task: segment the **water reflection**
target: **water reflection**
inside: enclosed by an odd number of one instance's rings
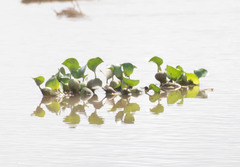
[[[36,110],[30,115],[40,117],[44,117],[46,113],[45,110],[47,110],[52,113],[59,115],[69,113],[63,118],[63,122],[70,125],[73,128],[80,124],[81,120],[80,115],[85,117],[89,124],[101,125],[105,123],[105,119],[97,114],[98,112],[102,112],[106,111],[105,106],[108,105],[107,112],[115,112],[115,123],[133,124],[135,121],[134,114],[138,111],[140,111],[140,105],[136,103],[131,102],[132,96],[121,96],[116,95],[106,96],[100,99],[99,100],[99,95],[95,94],[90,97],[74,96],[66,97],[68,96],[60,97],[43,97],[40,103],[36,108]],[[148,92],[144,93],[149,97],[149,102],[156,104],[149,109],[150,112],[154,114],[159,114],[164,112],[164,105],[160,103],[162,99],[166,98],[167,104],[170,105],[183,105],[185,98],[207,98],[207,91],[213,91],[211,89],[200,90],[198,86],[192,87],[182,87],[181,89],[174,91],[169,91],[158,93],[154,93]]]

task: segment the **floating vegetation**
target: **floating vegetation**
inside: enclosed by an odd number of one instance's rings
[[[98,66],[104,62],[100,57],[89,59],[86,65],[80,66],[78,60],[74,58],[68,58],[61,64],[67,67],[69,72],[66,72],[65,68],[61,67],[56,74],[51,76],[46,82],[44,88],[40,88],[46,79],[42,76],[33,78],[35,82],[41,91],[44,96],[52,96],[65,95],[70,96],[75,95],[88,96],[92,96],[97,89],[101,89],[105,91],[107,95],[122,95],[126,96],[131,95],[137,96],[142,93],[142,89],[136,87],[140,81],[135,79],[130,78],[136,66],[129,62],[118,65],[112,65],[107,68],[105,72],[101,71],[105,75],[106,79],[106,84],[104,87],[102,81],[99,77],[98,79],[96,70]],[[157,65],[157,72],[155,75],[156,80],[160,82],[160,87],[152,83],[145,87],[146,92],[152,90],[156,93],[160,93],[162,91],[169,91],[178,90],[182,88],[192,86],[199,85],[199,78],[206,76],[207,70],[203,69],[203,68],[196,70],[192,73],[185,72],[181,66],[174,67],[169,65],[166,66],[165,71],[162,71],[161,64],[162,66],[163,60],[160,58],[155,56],[148,61],[153,62]],[[94,73],[94,79],[86,80],[88,74],[84,74],[87,68]]]
[[[45,116],[45,112],[41,105],[44,104],[49,111],[58,114],[68,108],[70,109],[70,114],[64,118],[64,122],[71,125],[73,127],[80,123],[80,115],[81,113],[86,116],[89,123],[99,125],[104,124],[104,119],[98,115],[98,110],[102,108],[107,103],[113,105],[109,111],[110,112],[118,112],[115,116],[115,121],[128,124],[133,124],[135,120],[134,116],[135,112],[140,111],[140,106],[136,103],[131,102],[131,97],[137,97],[145,92],[151,103],[157,103],[157,105],[148,110],[154,114],[159,114],[164,112],[164,106],[160,103],[161,99],[166,98],[167,105],[174,105],[172,104],[182,105],[184,101],[184,98],[207,98],[206,91],[212,91],[212,89],[199,90],[199,78],[206,76],[208,70],[201,68],[192,72],[194,73],[185,72],[181,66],[174,67],[169,65],[166,66],[165,71],[162,71],[163,60],[160,58],[155,56],[148,61],[153,62],[157,65],[157,72],[155,75],[155,79],[161,84],[157,85],[152,83],[142,88],[136,87],[141,81],[131,78],[136,66],[129,62],[118,65],[110,65],[104,70],[99,70],[106,78],[105,82],[100,79],[97,72],[98,66],[105,62],[99,57],[89,59],[85,65],[80,66],[78,60],[74,58],[68,58],[61,64],[64,66],[59,68],[56,74],[51,76],[46,82],[44,77],[40,76],[33,78],[36,84],[39,88],[44,96],[41,102],[32,115],[43,117]],[[89,116],[85,111],[90,104],[94,107],[93,111]],[[101,95],[105,96],[100,100],[99,100],[95,90],[102,91]],[[88,68],[93,74],[94,78],[89,78],[90,75],[85,73]],[[116,98],[120,98],[116,103],[115,102]],[[45,81],[45,87],[42,86]]]
[[[185,72],[181,66],[179,65],[174,68],[173,66],[167,65],[165,69],[165,71],[162,71],[161,65],[163,64],[163,60],[159,57],[155,56],[148,61],[150,62],[154,62],[157,66],[157,72],[155,75],[155,79],[160,82],[160,86],[159,87],[153,84],[150,84],[149,87],[145,87],[146,91],[151,90],[156,91],[154,92],[159,93],[161,90],[166,91],[177,90],[183,87],[184,86],[188,86],[199,85],[199,78],[204,77],[206,76],[207,72],[207,70],[203,68],[196,70],[192,73]]]
[[[130,79],[131,74],[136,66],[130,63],[124,63],[120,65],[112,65],[106,69],[106,72],[102,72],[106,77],[106,84],[104,87],[102,81],[97,75],[96,69],[103,61],[101,58],[97,57],[95,58],[89,59],[86,65],[80,66],[78,60],[74,58],[68,58],[61,64],[67,67],[69,72],[66,72],[65,68],[61,67],[56,74],[51,76],[46,82],[44,88],[41,87],[45,80],[44,76],[38,76],[40,77],[33,78],[35,82],[41,91],[44,96],[68,96],[79,95],[83,97],[86,96],[92,96],[97,89],[101,89],[105,91],[107,95],[116,95],[114,94],[123,95],[138,95],[142,93],[142,90],[139,88],[134,88],[139,84],[139,80]],[[86,79],[88,75],[85,72],[87,68],[94,73],[94,78],[89,80]]]

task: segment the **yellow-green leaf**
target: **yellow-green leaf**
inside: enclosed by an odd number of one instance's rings
[[[122,65],[124,74],[128,77],[133,73],[134,68],[135,68],[137,67],[130,63],[123,63]]]
[[[134,80],[126,78],[123,77],[123,79],[124,83],[128,85],[129,86],[133,87],[139,84],[140,81],[138,80]]]
[[[186,73],[187,80],[192,82],[193,84],[198,85],[199,83],[199,78],[193,73]]]
[[[45,81],[45,78],[42,76],[38,76],[40,77],[33,78],[36,84],[39,86]]]
[[[89,59],[87,63],[88,68],[94,72],[95,72],[96,69],[98,65],[102,63],[103,61],[100,57],[96,57],[96,58]]]
[[[79,67],[79,62],[74,58],[69,58],[65,60],[62,64],[66,66],[69,70],[71,72],[76,71]]]
[[[166,70],[165,68],[168,78],[169,78],[175,81],[176,80],[181,76],[183,72],[171,66],[167,65]]]
[[[163,61],[160,57],[156,56],[152,57],[149,61],[149,62],[153,62],[156,63],[157,67],[158,67],[158,71],[161,71],[161,67],[160,67],[163,63]]]
[[[59,89],[59,82],[56,77],[57,76],[53,76],[46,82],[45,86],[48,87],[52,88],[52,90],[56,90]]]

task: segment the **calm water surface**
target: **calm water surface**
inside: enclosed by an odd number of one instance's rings
[[[0,166],[101,166],[160,166],[164,167],[199,166],[236,167],[240,165],[240,123],[239,100],[240,90],[239,86],[240,56],[240,1],[236,0],[137,0],[117,0],[83,1],[79,2],[82,12],[87,16],[81,19],[65,18],[58,18],[54,12],[73,6],[70,2],[59,3],[23,4],[19,0],[2,1],[0,18],[1,22],[0,35],[0,74],[1,78],[0,121]],[[208,92],[208,99],[192,98],[187,98],[182,105],[168,105],[166,98],[160,101],[164,108],[164,113],[155,114],[149,111],[158,103],[150,103],[148,95],[143,95],[138,98],[131,98],[131,103],[137,103],[141,109],[134,114],[135,120],[134,124],[115,123],[116,112],[108,112],[112,106],[107,104],[97,112],[98,116],[104,119],[104,125],[90,125],[87,118],[95,111],[91,104],[86,110],[86,114],[80,114],[80,123],[73,126],[64,122],[71,110],[62,111],[58,114],[51,112],[43,105],[45,112],[45,117],[31,116],[41,101],[42,96],[31,77],[42,75],[47,78],[56,73],[61,64],[66,58],[73,57],[77,58],[82,66],[90,58],[100,56],[106,62],[98,67],[103,70],[107,64],[116,64],[131,61],[138,67],[132,78],[141,79],[140,86],[145,86],[154,81],[155,65],[147,62],[151,57],[156,55],[162,57],[165,65],[181,65],[188,71],[202,67],[208,69],[209,73],[207,77],[200,80],[200,89],[214,88],[214,92]]]

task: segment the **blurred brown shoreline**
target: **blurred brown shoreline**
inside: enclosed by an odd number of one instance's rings
[[[40,3],[53,2],[61,2],[74,1],[72,0],[22,0],[21,2],[25,4],[36,3]]]

